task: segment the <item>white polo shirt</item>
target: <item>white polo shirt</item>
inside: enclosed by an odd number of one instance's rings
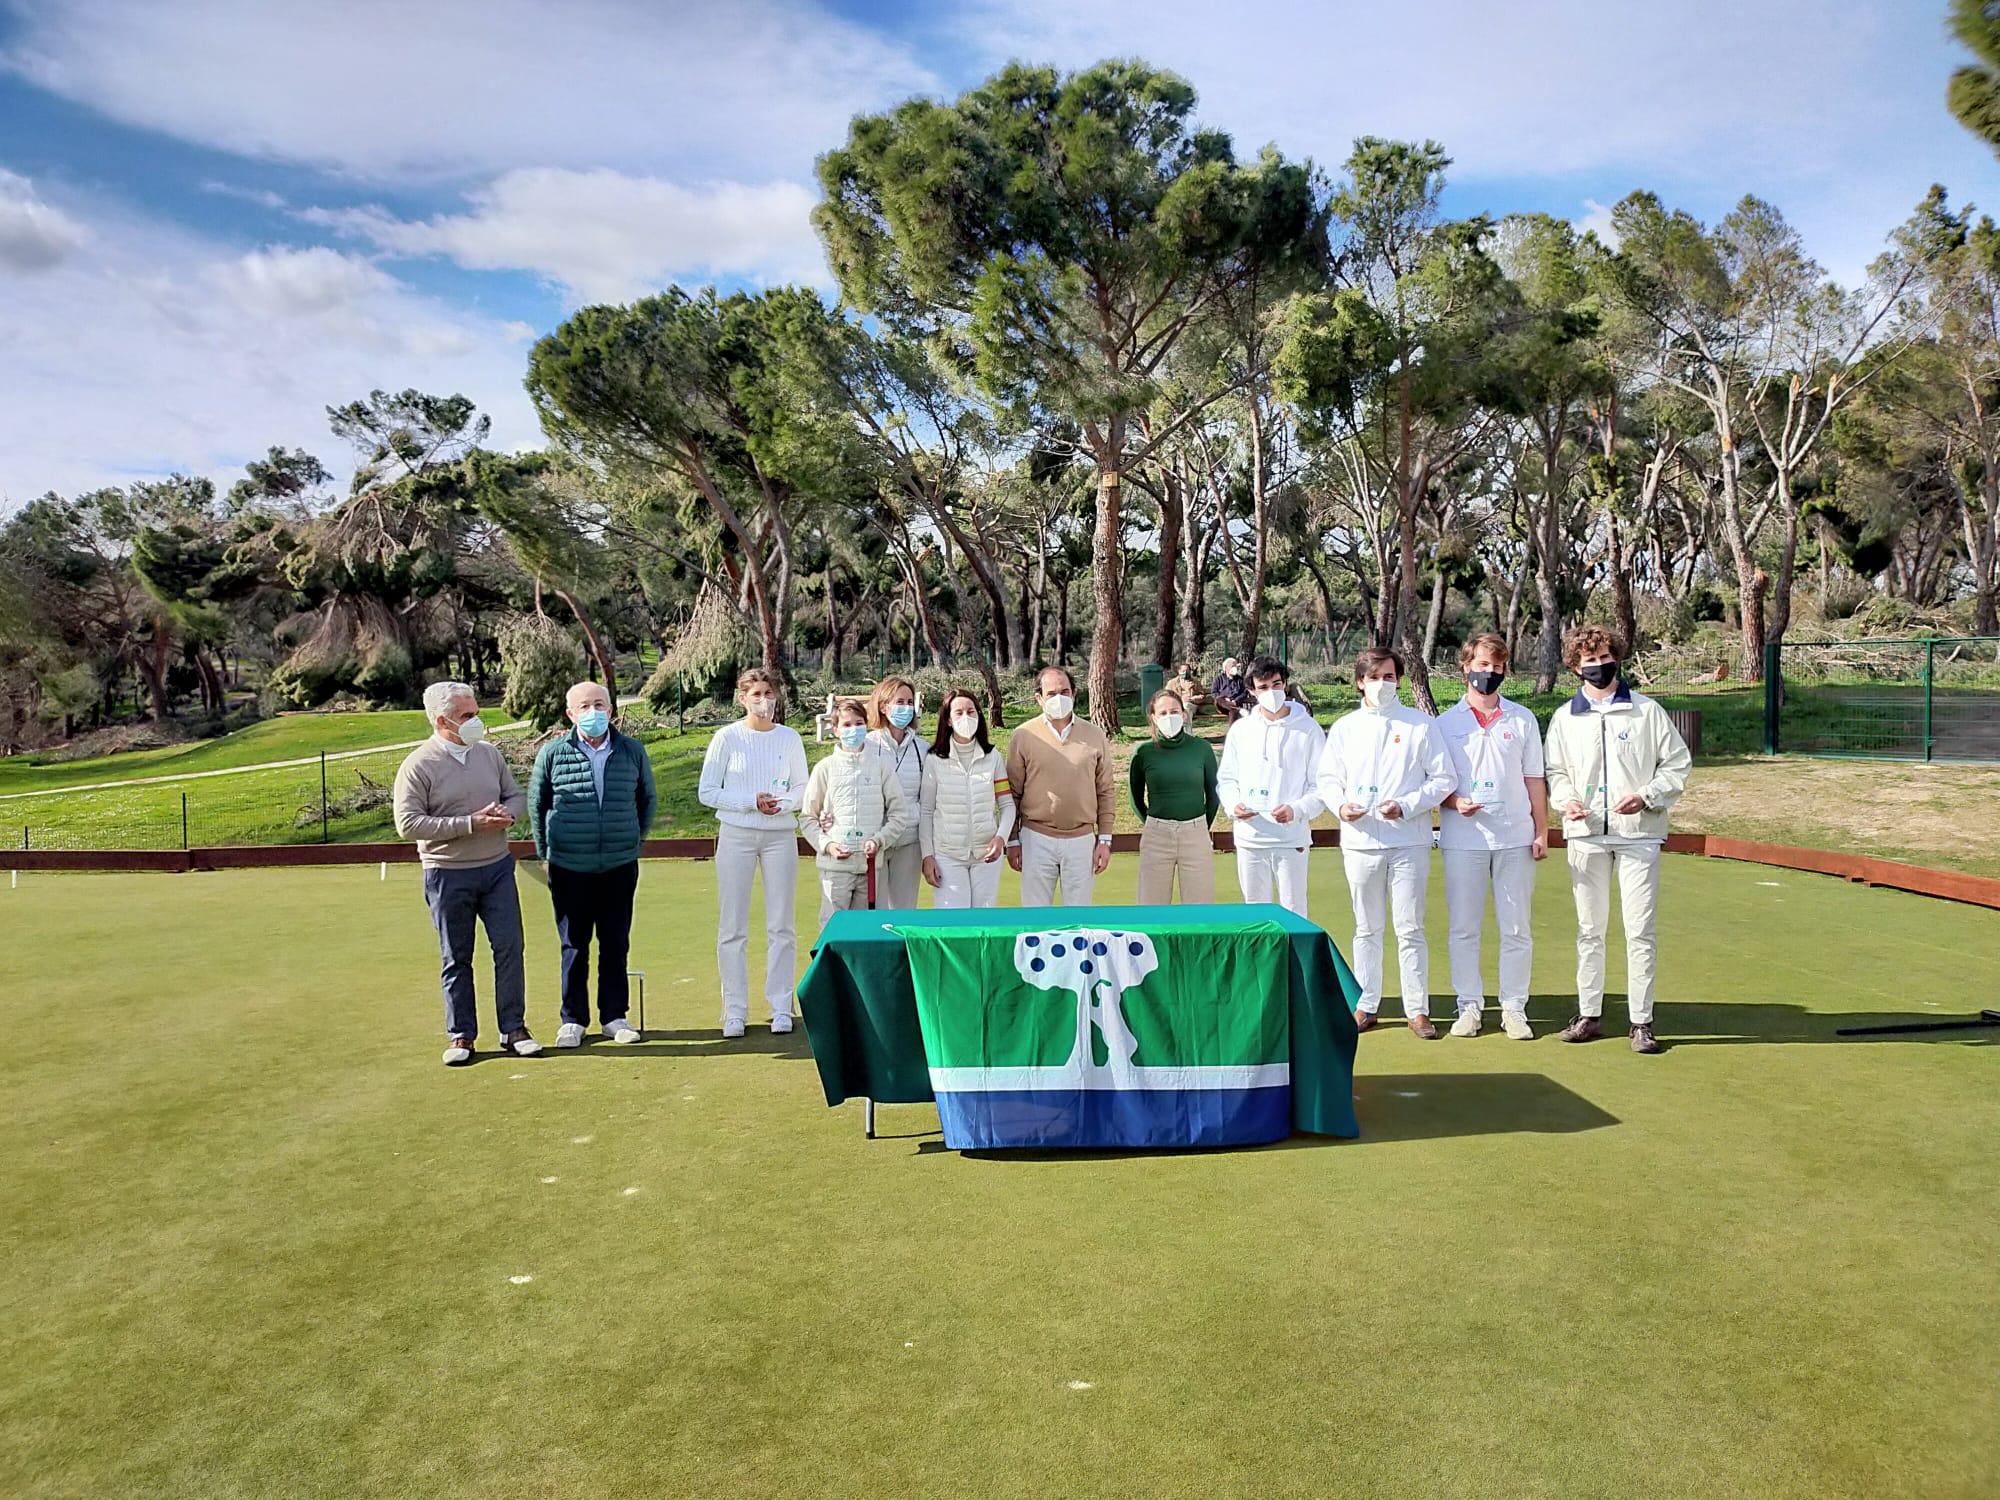
[[[1537,835],[1525,778],[1545,776],[1544,749],[1539,725],[1530,710],[1503,697],[1499,701],[1499,718],[1482,728],[1470,703],[1462,699],[1435,721],[1450,758],[1459,797],[1482,804],[1482,811],[1468,817],[1448,807],[1440,811],[1440,844],[1444,849],[1493,850],[1526,847]]]

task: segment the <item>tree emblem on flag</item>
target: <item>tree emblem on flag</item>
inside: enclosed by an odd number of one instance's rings
[[[1090,1073],[1108,1073],[1121,1088],[1137,1086],[1133,1060],[1138,1046],[1122,1010],[1123,992],[1138,985],[1159,967],[1158,953],[1151,938],[1142,933],[1087,929],[1067,929],[1019,934],[1014,947],[1014,966],[1024,982],[1040,990],[1070,990],[1077,998],[1076,1042],[1067,1069],[1080,1078]],[[1105,1059],[1099,1063],[1092,1030],[1104,1039]]]

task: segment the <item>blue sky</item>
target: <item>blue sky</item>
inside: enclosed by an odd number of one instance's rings
[[[1655,0],[1409,0],[1404,4],[1013,0],[662,3],[658,0],[340,0],[0,0],[0,504],[181,469],[227,479],[268,445],[304,446],[342,470],[322,409],[380,386],[464,391],[492,413],[503,446],[537,441],[520,380],[529,343],[581,302],[632,297],[674,281],[754,285],[827,279],[809,224],[812,162],[858,112],[967,87],[1012,56],[1076,67],[1109,55],[1140,55],[1185,74],[1202,95],[1202,116],[1250,151],[1265,143],[1336,166],[1357,134],[1438,138],[1456,159],[1447,204],[1456,213],[1544,210],[1587,224],[1637,186],[1711,220],[1749,191],[1779,204],[1832,274],[1853,281],[1930,183],[2000,211],[2000,166],[1943,109],[1943,84],[1957,58],[1942,29],[1943,0]]]

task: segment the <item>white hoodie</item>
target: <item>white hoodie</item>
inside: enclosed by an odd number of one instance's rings
[[[1432,718],[1397,702],[1378,710],[1360,708],[1338,719],[1327,733],[1318,768],[1318,790],[1325,806],[1336,813],[1346,803],[1356,803],[1368,810],[1363,817],[1339,824],[1342,847],[1364,850],[1429,846],[1432,828],[1431,810],[1456,788],[1446,746]],[[1393,800],[1400,805],[1401,816],[1393,820],[1380,817],[1376,809]]]
[[[1244,847],[1303,849],[1311,843],[1310,822],[1326,806],[1316,786],[1316,770],[1326,735],[1307,707],[1292,699],[1285,714],[1274,722],[1253,707],[1229,727],[1217,776],[1218,795],[1225,813],[1243,803],[1256,815],[1248,819],[1231,819],[1235,842]],[[1285,804],[1293,807],[1294,818],[1280,825],[1268,815]]]

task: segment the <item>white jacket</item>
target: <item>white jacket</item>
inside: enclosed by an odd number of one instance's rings
[[[1014,826],[1015,807],[1003,757],[998,750],[980,751],[976,743],[962,748],[953,741],[948,756],[924,755],[917,834],[923,857],[942,855],[964,862],[978,860],[993,837],[1005,838]]]
[[[1552,715],[1544,747],[1550,802],[1560,812],[1573,800],[1587,808],[1585,819],[1563,818],[1565,839],[1664,840],[1668,832],[1669,810],[1684,790],[1691,765],[1691,753],[1664,709],[1646,695],[1633,691],[1621,680],[1615,695],[1602,709],[1594,709],[1582,690]],[[1633,792],[1644,798],[1644,810],[1622,815],[1610,810]]]
[[[1234,722],[1228,730],[1216,782],[1222,810],[1231,816],[1235,843],[1246,848],[1306,848],[1311,842],[1310,822],[1325,807],[1315,777],[1326,735],[1305,705],[1289,700],[1286,714],[1273,722],[1254,707]],[[1289,804],[1295,815],[1287,824],[1276,823],[1269,813]],[[1234,819],[1233,810],[1240,802],[1255,814],[1250,819]]]
[[[1342,717],[1329,729],[1318,767],[1318,789],[1325,806],[1336,813],[1343,804],[1356,803],[1368,810],[1361,818],[1339,823],[1342,847],[1365,850],[1429,846],[1431,838],[1431,812],[1456,786],[1443,738],[1430,717],[1397,702],[1379,710],[1360,708]],[[1376,810],[1391,800],[1399,804],[1401,816],[1393,820],[1380,817]]]
[[[799,814],[800,832],[817,854],[816,864],[824,871],[861,874],[867,864],[860,847],[868,839],[877,839],[884,850],[899,845],[915,811],[907,806],[891,763],[866,744],[858,753],[837,749],[812,769]],[[844,861],[824,851],[827,844],[836,842],[846,845],[852,852]],[[821,813],[831,813],[832,827],[822,828]]]
[[[869,733],[868,742],[889,764],[896,775],[911,815],[910,821],[898,845],[908,844],[917,837],[916,812],[921,793],[923,765],[930,759],[929,746],[919,735],[913,722],[899,745],[890,728],[876,728]]]

